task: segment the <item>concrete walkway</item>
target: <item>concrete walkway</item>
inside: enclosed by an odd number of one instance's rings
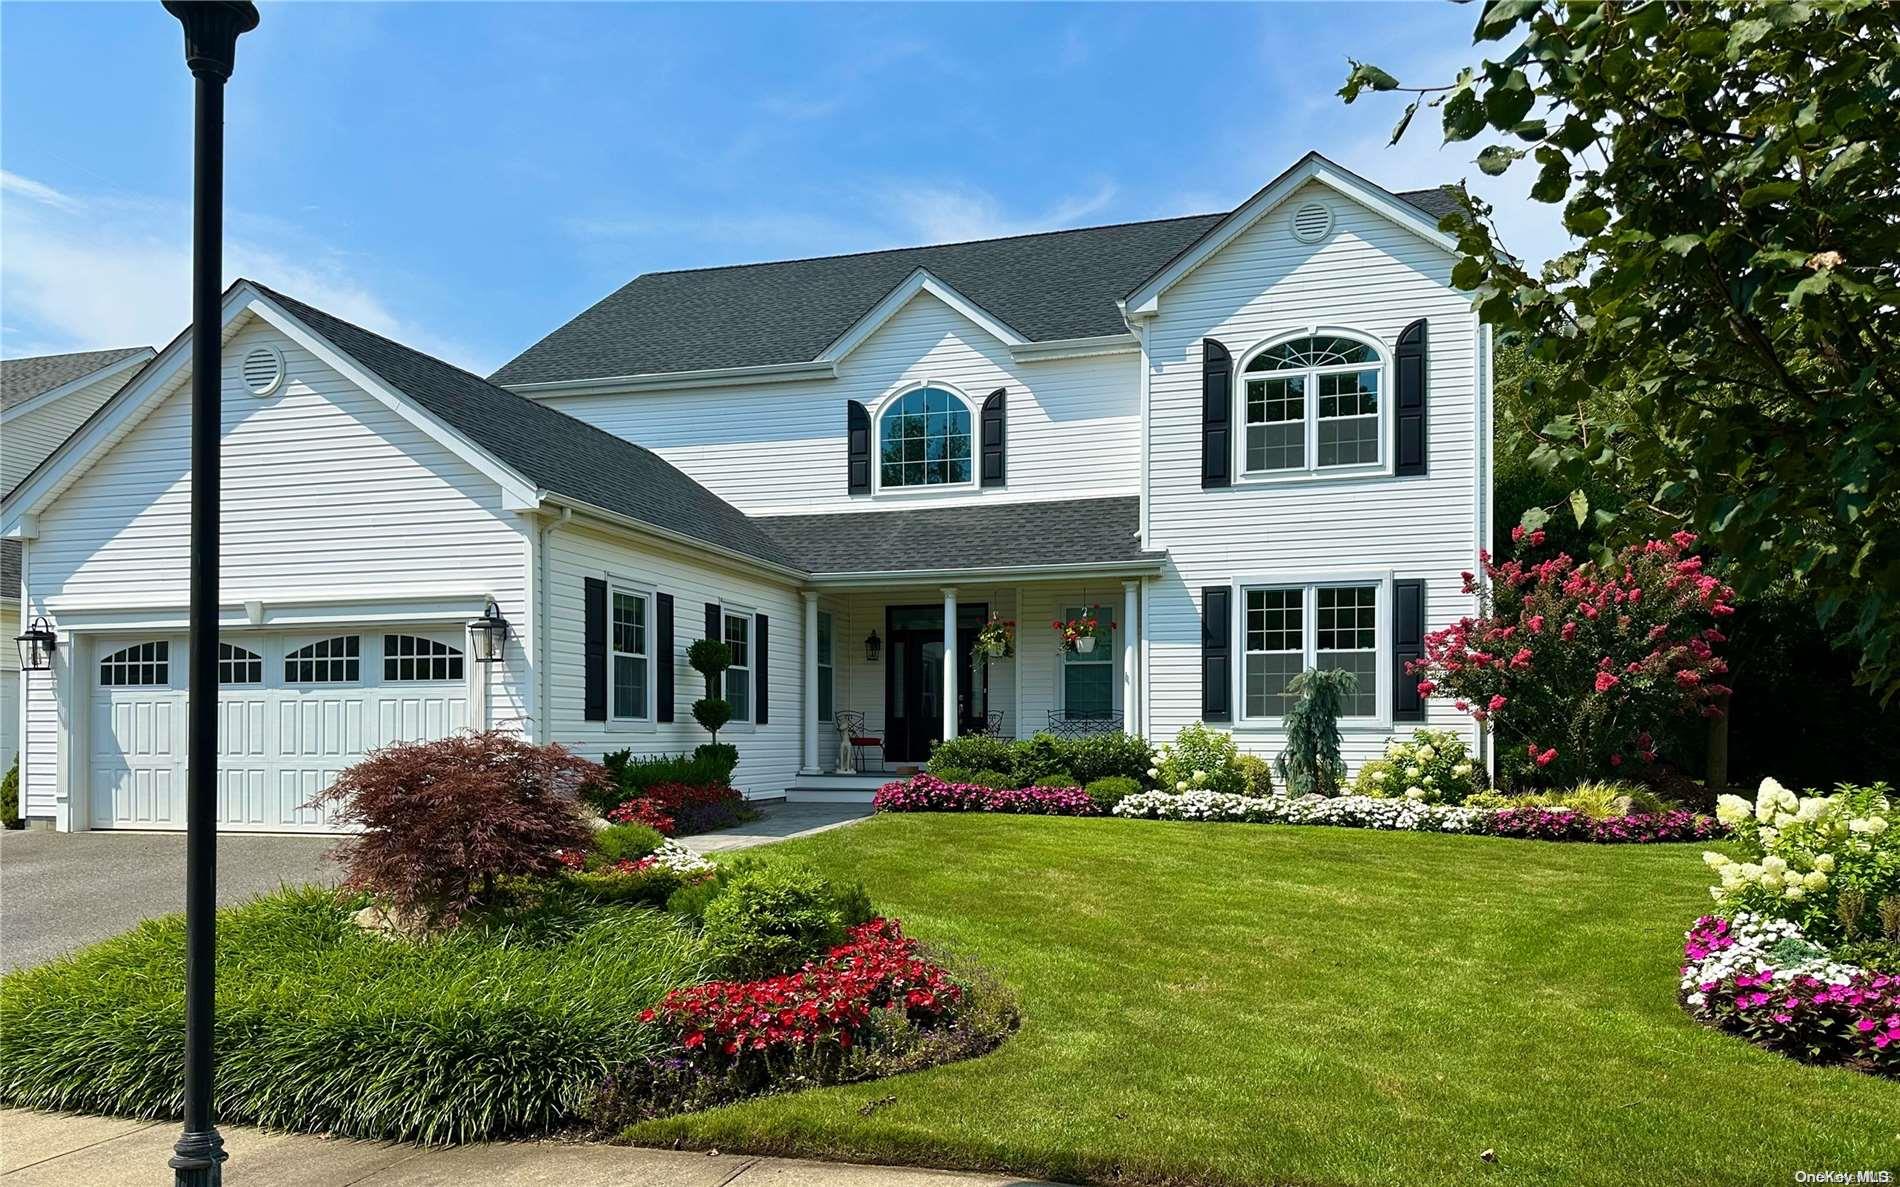
[[[276,1133],[235,1126],[221,1128],[230,1157],[224,1168],[225,1183],[296,1187],[446,1187],[463,1184],[646,1187],[1038,1187],[1035,1181],[1000,1176],[563,1142],[526,1142],[432,1148]],[[0,1109],[0,1184],[4,1187],[93,1187],[170,1182],[166,1161],[179,1132],[179,1124]]]
[[[680,838],[681,843],[697,852],[708,853],[746,848],[821,832],[851,824],[870,816],[870,804],[802,803],[772,802],[759,805],[762,814],[760,819],[731,829]]]

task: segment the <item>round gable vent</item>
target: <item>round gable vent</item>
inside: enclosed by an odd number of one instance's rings
[[[254,396],[262,397],[270,395],[279,389],[283,381],[285,368],[283,355],[279,349],[270,345],[259,345],[248,352],[242,360],[241,373],[244,384]]]
[[[1316,202],[1310,202],[1300,206],[1293,214],[1292,229],[1294,237],[1303,242],[1316,242],[1328,234],[1332,225],[1332,214],[1329,206]]]

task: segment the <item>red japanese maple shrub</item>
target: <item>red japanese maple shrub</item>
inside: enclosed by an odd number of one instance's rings
[[[498,879],[511,876],[549,876],[561,868],[560,850],[585,850],[592,838],[579,797],[607,779],[605,769],[556,745],[536,746],[507,733],[461,734],[433,742],[399,744],[378,750],[348,769],[308,806],[337,804],[336,822],[363,830],[332,853],[345,866],[347,886],[369,892],[383,902],[436,925],[452,924],[468,909],[492,896]]]
[[[1729,688],[1719,681],[1729,669],[1715,649],[1726,640],[1717,623],[1732,612],[1733,590],[1705,571],[1692,533],[1679,532],[1667,540],[1652,539],[1624,549],[1607,569],[1562,554],[1533,564],[1519,558],[1499,563],[1481,552],[1482,576],[1465,573],[1465,592],[1479,595],[1480,613],[1426,635],[1424,657],[1408,666],[1422,695],[1452,698],[1457,708],[1495,729],[1509,781],[1516,785],[1556,784],[1615,772],[1629,774],[1658,760],[1659,738],[1670,721],[1689,714],[1718,715]],[[1542,546],[1543,532],[1512,532],[1526,551]]]

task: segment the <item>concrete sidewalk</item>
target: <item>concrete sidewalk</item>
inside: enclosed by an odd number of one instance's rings
[[[225,1183],[295,1187],[446,1187],[465,1184],[582,1187],[904,1187],[1039,1187],[1038,1182],[1002,1176],[562,1142],[518,1142],[439,1148],[344,1140],[221,1126],[230,1159],[224,1166]],[[0,1109],[0,1185],[7,1187],[83,1187],[170,1182],[165,1162],[179,1133],[179,1124]]]

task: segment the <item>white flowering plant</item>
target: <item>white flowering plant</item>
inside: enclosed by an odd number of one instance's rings
[[[1204,791],[1238,794],[1246,790],[1246,777],[1238,762],[1239,751],[1231,735],[1196,722],[1181,730],[1173,741],[1160,746],[1155,753],[1154,764],[1147,773],[1154,786],[1164,792],[1177,793]]]
[[[1720,913],[1733,918],[1743,911],[1762,919],[1780,919],[1797,923],[1808,938],[1845,943],[1879,935],[1878,912],[1887,901],[1900,902],[1900,804],[1887,784],[1840,785],[1831,793],[1796,794],[1772,779],[1763,780],[1753,804],[1739,795],[1720,796],[1716,816],[1731,828],[1741,857],[1709,851],[1703,858],[1718,879],[1710,891]]]
[[[1485,786],[1485,770],[1475,762],[1463,739],[1451,731],[1420,729],[1408,739],[1391,739],[1382,757],[1365,763],[1351,785],[1352,794],[1376,798],[1406,799],[1421,803],[1456,805]]]
[[[1492,814],[1486,810],[1427,804],[1405,799],[1384,799],[1353,795],[1334,797],[1272,795],[1263,797],[1195,789],[1184,791],[1153,791],[1123,798],[1111,811],[1119,817],[1227,823],[1271,823],[1328,825],[1371,829],[1460,833],[1481,832]]]

